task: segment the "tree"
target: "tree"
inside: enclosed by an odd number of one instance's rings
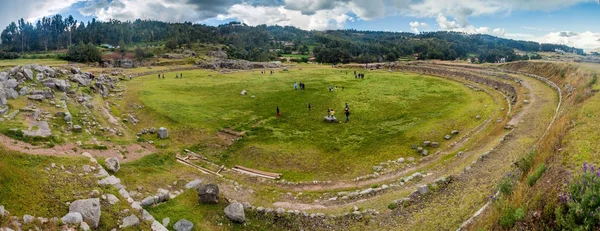
[[[138,47],[138,49],[137,47],[135,51],[136,59],[136,60],[140,61],[144,60],[145,56],[146,58],[146,54],[145,52],[142,48]]]
[[[386,60],[386,61],[391,62],[393,62],[397,61],[397,57],[396,56],[394,53],[391,52],[389,53],[385,56]]]
[[[172,50],[176,49],[178,44],[177,43],[174,39],[170,39],[172,40],[168,40],[165,45],[166,48],[170,50]]]
[[[307,54],[309,51],[309,47],[305,44],[301,47],[300,48],[300,52],[303,54]]]

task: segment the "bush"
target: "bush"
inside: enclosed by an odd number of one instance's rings
[[[518,175],[514,174],[509,173],[504,177],[502,178],[499,184],[499,190],[502,194],[503,195],[508,195],[512,194],[515,184],[517,176]]]
[[[528,182],[529,186],[533,186],[542,175],[545,171],[546,170],[546,166],[542,163],[536,170],[535,172],[528,177]]]
[[[532,152],[522,158],[517,162],[517,166],[520,170],[521,172],[525,173],[529,171],[533,164],[533,157],[535,156],[535,152]]]
[[[568,184],[566,192],[559,196],[560,205],[556,208],[555,212],[557,225],[564,230],[597,230],[600,223],[600,169],[597,170],[593,165],[588,166],[587,163],[583,163],[582,174],[574,178],[572,182]]]
[[[0,51],[0,60],[3,59],[16,59],[20,58],[20,55],[18,53],[12,52],[8,52]]]
[[[516,209],[510,205],[506,205],[506,206],[502,208],[500,217],[499,218],[499,223],[504,229],[508,229],[512,228],[515,224],[517,222],[523,220],[525,216],[525,212],[523,208],[516,208]]]
[[[100,52],[93,44],[89,43],[87,45],[82,42],[81,42],[77,45],[73,45],[69,47],[68,52],[65,58],[69,61],[81,62],[82,63],[97,62],[101,62],[101,54]]]
[[[393,210],[397,208],[398,206],[396,202],[393,202],[387,205],[388,209]]]

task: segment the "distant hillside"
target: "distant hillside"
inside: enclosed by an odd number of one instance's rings
[[[171,49],[197,43],[223,44],[230,58],[263,61],[275,60],[281,54],[312,54],[317,62],[332,63],[341,63],[356,62],[360,63],[394,61],[401,58],[410,59],[435,59],[450,60],[472,58],[477,58],[482,62],[496,62],[503,58],[509,61],[529,58],[515,54],[514,49],[526,52],[552,51],[559,49],[568,52],[583,54],[583,50],[567,46],[505,39],[487,35],[476,35],[453,32],[431,32],[418,34],[387,32],[347,30],[319,31],[305,31],[294,27],[268,26],[249,26],[236,22],[215,26],[187,23],[170,23],[147,20],[138,20],[131,22],[123,22],[115,20],[104,22],[93,20],[87,23],[75,21],[72,17],[63,18],[60,14],[52,17],[43,18],[34,25],[22,19],[7,26],[1,33],[0,58],[16,58],[15,53],[26,52],[39,52],[64,49],[73,44],[84,43],[91,43],[95,45],[126,46],[133,45],[163,44]]]

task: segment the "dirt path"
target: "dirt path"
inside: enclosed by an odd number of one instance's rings
[[[74,144],[70,144],[56,145],[52,148],[40,146],[35,146],[31,144],[15,140],[4,135],[0,135],[0,145],[3,145],[6,149],[23,153],[28,154],[50,156],[60,156],[64,157],[73,156],[81,156],[81,153],[86,152],[97,158],[102,159],[112,157],[117,157],[122,162],[135,161],[147,155],[158,152],[154,146],[150,145],[141,146],[140,144],[132,144],[124,146],[115,145],[110,143],[104,143],[110,148],[107,150],[90,150],[82,149]],[[119,151],[126,154],[124,157]]]

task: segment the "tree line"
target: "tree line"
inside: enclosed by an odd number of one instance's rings
[[[68,49],[71,45],[79,50],[78,54],[86,53],[93,46],[108,44],[115,46],[146,45],[164,44],[169,50],[189,46],[194,43],[206,43],[222,45],[230,58],[257,61],[268,61],[277,59],[278,54],[295,52],[305,54],[312,53],[317,62],[330,63],[340,63],[355,62],[359,63],[393,61],[403,58],[452,60],[456,59],[477,58],[482,62],[494,62],[503,58],[510,61],[526,58],[515,54],[515,49],[526,52],[553,51],[559,49],[563,51],[583,54],[583,50],[562,45],[548,44],[540,44],[535,42],[519,41],[478,34],[474,35],[455,32],[429,32],[416,34],[406,33],[349,30],[307,31],[288,26],[250,26],[236,21],[217,26],[211,26],[187,22],[181,23],[170,23],[151,20],[119,21],[119,20],[79,22],[70,16],[55,15],[51,17],[45,17],[34,24],[21,19],[8,25],[0,35],[0,59],[18,57],[18,53],[34,53]]]

